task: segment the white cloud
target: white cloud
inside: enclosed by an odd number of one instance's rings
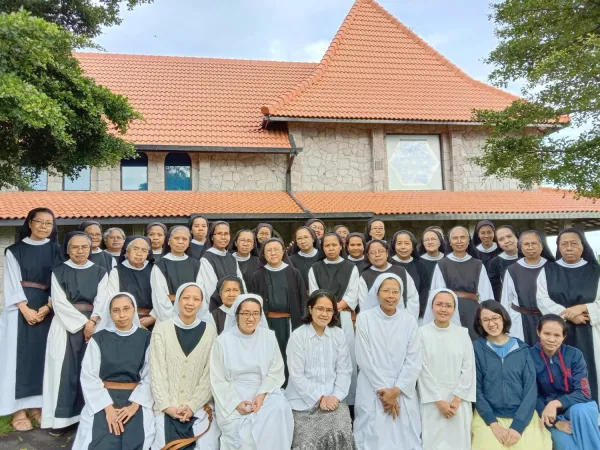
[[[309,62],[320,62],[328,48],[331,42],[324,40],[319,40],[306,45],[304,48],[304,52],[305,60]]]

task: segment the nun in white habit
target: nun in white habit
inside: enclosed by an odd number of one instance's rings
[[[130,293],[120,292],[113,296],[108,304],[103,321],[98,330],[89,341],[82,364],[81,383],[85,404],[82,412],[73,450],[147,450],[154,440],[154,418],[152,407],[154,402],[151,391],[148,352],[151,333],[140,327],[135,298]]]
[[[359,369],[355,407],[354,436],[358,450],[421,450],[421,422],[419,401],[416,390],[416,384],[422,365],[422,352],[419,339],[417,321],[398,305],[401,299],[401,281],[397,275],[386,273],[377,278],[362,306],[357,318],[356,343],[356,356]]]
[[[280,388],[285,381],[284,364],[274,332],[269,330],[262,306],[263,302],[260,296],[253,294],[246,294],[238,296],[227,315],[224,331],[217,339],[211,354],[211,383],[216,406],[217,421],[222,431],[221,450],[237,449],[244,450],[289,450],[292,444],[294,423],[291,409]]]
[[[440,289],[432,292],[434,321],[420,328],[419,332],[423,356],[423,365],[418,382],[418,387],[421,403],[423,450],[469,450],[471,446],[472,403],[476,401],[476,380],[474,351],[467,329],[451,321],[451,317],[457,314],[456,306],[458,302],[457,296],[450,289]]]
[[[213,416],[213,407],[210,380],[210,352],[217,335],[212,317],[208,311],[209,300],[201,286],[195,283],[185,283],[179,287],[176,293],[171,320],[158,323],[153,330],[150,351],[150,362],[155,415],[156,437],[151,449],[159,450],[168,445],[184,445],[178,448],[205,450],[219,450],[220,430]]]

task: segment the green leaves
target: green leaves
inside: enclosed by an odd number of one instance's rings
[[[71,176],[86,166],[102,167],[115,165],[122,159],[135,154],[134,145],[119,137],[133,120],[142,118],[124,97],[95,84],[94,80],[85,77],[77,59],[72,56],[73,49],[93,45],[87,38],[76,36],[59,26],[20,10],[11,14],[0,14],[0,162],[0,187],[12,187],[27,188],[30,177],[34,178],[40,171],[50,167],[57,172]],[[24,173],[19,169],[23,166],[29,169]]]
[[[525,188],[538,184],[551,184],[575,189],[580,196],[600,197],[600,185],[597,181],[600,156],[600,104],[600,3],[592,0],[505,0],[492,6],[499,46],[488,56],[487,62],[495,66],[490,78],[497,86],[505,86],[510,82],[524,80],[525,85],[521,92],[528,102],[517,101],[503,112],[475,111],[475,117],[489,127],[490,135],[481,157],[474,160],[484,167],[487,176],[510,177],[518,179]],[[588,131],[579,134],[571,133],[571,137],[553,137],[549,132],[564,128],[586,125]],[[560,127],[552,129],[536,125],[559,124],[561,115],[563,119]],[[565,115],[569,115],[571,123],[565,123]]]

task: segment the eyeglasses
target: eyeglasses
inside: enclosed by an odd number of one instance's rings
[[[500,316],[495,316],[491,318],[484,318],[480,320],[481,323],[485,325],[487,325],[491,322],[495,324],[499,324],[502,323],[502,317]]]
[[[334,314],[334,310],[331,308],[326,308],[319,306],[312,308],[319,314],[321,314],[325,313],[328,315],[332,315]]]
[[[398,296],[402,293],[398,290],[393,290],[385,289],[380,291],[383,295],[388,295],[393,294],[394,296]]]
[[[238,242],[241,244],[253,244],[254,241],[251,239],[238,239]]]
[[[51,221],[44,221],[37,219],[32,219],[31,222],[33,222],[39,226],[51,227],[53,226],[53,222]]]
[[[387,253],[385,250],[381,250],[377,251],[370,251],[369,254],[371,256],[378,256],[383,255]]]
[[[90,246],[88,245],[84,245],[82,246],[71,246],[68,248],[72,251],[77,252],[80,250],[84,251],[88,251],[90,250]]]
[[[251,312],[245,311],[238,314],[241,316],[246,320],[247,320],[250,318],[256,319],[260,318],[261,314],[260,312]]]
[[[273,248],[269,249],[266,249],[265,252],[267,254],[279,254],[283,252],[284,251],[280,248]]]
[[[147,254],[149,250],[145,248],[135,247],[131,247],[130,250],[134,253],[138,253]]]

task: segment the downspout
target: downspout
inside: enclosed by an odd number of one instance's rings
[[[312,215],[311,211],[307,208],[304,205],[294,194],[292,190],[291,173],[292,168],[295,158],[302,149],[296,147],[295,142],[292,135],[288,133],[291,146],[293,150],[288,156],[288,162],[286,172],[286,192],[298,206],[301,209],[307,214]]]

